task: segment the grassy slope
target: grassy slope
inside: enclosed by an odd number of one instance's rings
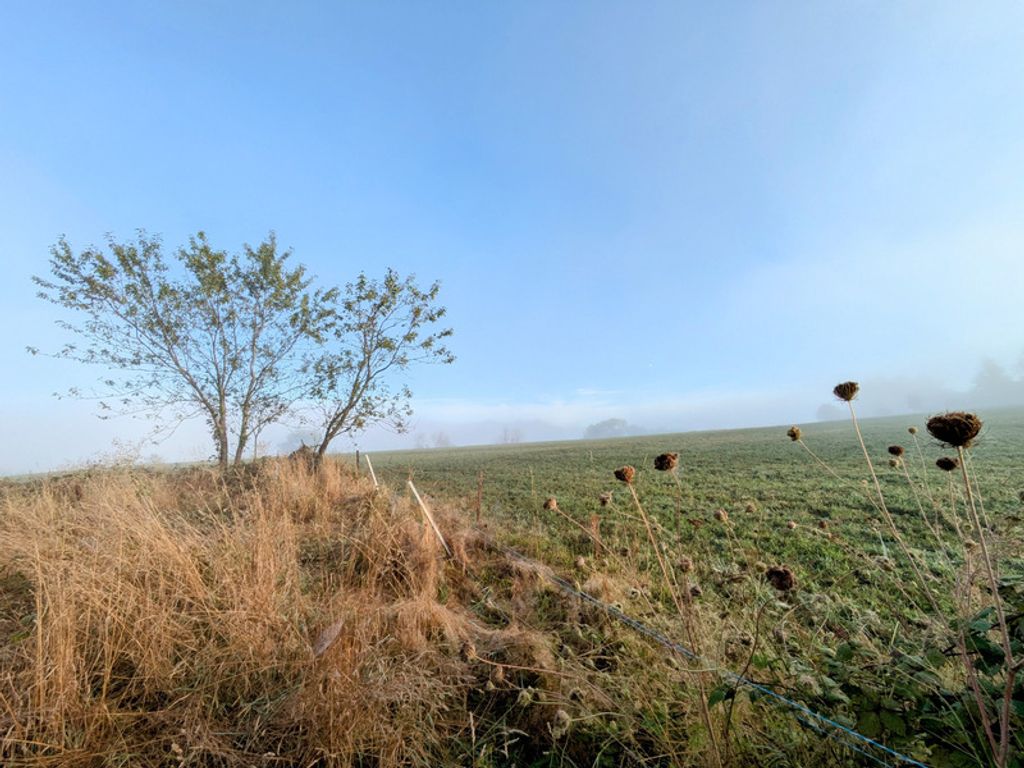
[[[685,717],[656,729],[646,721],[648,710],[681,712],[686,693],[674,689],[665,660],[637,648],[619,660],[608,656],[618,629],[599,614],[586,618],[573,602],[550,591],[532,569],[510,561],[440,508],[438,520],[456,554],[448,560],[414,508],[332,462],[313,474],[298,463],[271,459],[224,479],[206,470],[155,473],[137,470],[111,470],[25,484],[0,485],[0,759],[3,766],[373,766],[637,764],[628,755],[656,755],[687,748],[700,759]],[[645,678],[646,702],[634,713],[629,688]],[[570,619],[577,632],[560,634]]]
[[[493,533],[577,580],[585,588],[671,636],[697,645],[709,668],[737,669],[932,765],[975,765],[984,757],[970,716],[947,692],[963,683],[942,654],[926,656],[943,629],[921,608],[889,534],[859,488],[867,472],[848,423],[806,426],[804,441],[847,480],[835,480],[786,437],[784,428],[373,455],[378,473],[397,491],[410,474],[432,501],[457,557],[444,561],[409,501],[377,493],[336,465],[313,476],[286,462],[266,462],[238,486],[199,470],[165,473],[99,472],[3,487],[0,521],[0,632],[1,754],[8,765],[428,765],[714,765],[694,672],[649,641],[553,591],[535,571],[505,558],[463,525],[474,505],[478,472],[485,472],[483,522]],[[727,764],[856,765],[856,756],[796,725],[792,717],[730,689],[712,671],[703,678],[719,701],[711,716]],[[1003,550],[1004,575],[1022,567],[1018,468],[1024,458],[1024,411],[984,413],[988,427],[974,454],[974,467]],[[904,444],[914,473],[921,464],[905,427],[921,418],[869,421],[864,428],[894,515],[938,585],[955,577],[948,558],[926,536],[906,480],[888,467],[887,444]],[[636,486],[646,509],[663,523],[658,536],[677,574],[683,554],[696,562],[685,583],[702,587],[686,621],[675,612],[627,493],[611,472],[625,463],[638,467]],[[800,587],[781,595],[766,583],[762,571],[772,562],[792,566]],[[651,468],[653,456],[669,449],[681,453],[681,486]],[[939,449],[926,444],[925,474],[933,494],[945,500],[950,478],[933,467]],[[610,552],[597,558],[580,528],[596,514]],[[340,615],[340,637],[321,658],[311,651]],[[548,495],[557,496],[561,514],[541,509]],[[597,495],[613,489],[614,504],[601,508]]]
[[[948,713],[941,701],[958,672],[947,661],[919,670],[898,670],[898,659],[918,657],[940,642],[941,626],[930,614],[887,525],[866,496],[870,475],[850,422],[835,422],[803,426],[804,443],[838,474],[834,477],[787,437],[785,427],[526,445],[374,454],[376,471],[395,486],[410,476],[422,491],[438,497],[462,497],[465,511],[474,509],[478,474],[484,472],[483,519],[527,552],[567,571],[576,556],[590,554],[591,545],[565,517],[542,509],[545,498],[555,496],[562,511],[581,525],[599,515],[602,535],[622,559],[595,561],[595,568],[636,572],[640,590],[658,589],[657,568],[637,522],[625,516],[633,511],[626,490],[611,474],[625,463],[638,467],[636,489],[648,512],[660,520],[670,561],[689,554],[697,564],[691,577],[704,587],[700,610],[704,653],[716,663],[736,667],[755,658],[759,679],[771,679],[825,711],[934,765],[973,765],[984,758],[975,744],[947,742],[945,734],[960,725],[977,732],[968,709]],[[923,416],[867,420],[861,426],[889,507],[909,547],[926,565],[927,576],[947,616],[954,615],[952,590],[963,561],[960,538],[948,528],[939,546],[922,521],[918,498],[931,522],[955,509],[964,521],[964,502],[960,474],[937,470],[934,459],[949,454],[926,435]],[[1024,409],[1004,409],[981,414],[987,425],[969,460],[997,536],[1003,578],[1024,578],[1022,510],[1024,503]],[[801,588],[783,604],[776,604],[758,588],[757,575],[774,563],[792,567]],[[737,653],[733,643],[759,636],[761,621],[786,643],[753,655]],[[666,450],[680,452],[681,492],[669,475],[652,470],[653,457]],[[888,445],[901,444],[917,497],[901,469],[889,467]],[[939,709],[929,735],[914,713],[930,707]],[[613,490],[617,502],[602,509],[597,496]],[[902,686],[900,675],[931,682]],[[725,509],[730,522],[724,526],[714,514]],[[917,425],[917,446],[907,429]],[[845,663],[834,664],[837,647]]]
[[[786,427],[672,434],[593,441],[575,441],[378,453],[372,459],[380,477],[396,486],[412,475],[421,491],[444,496],[475,496],[478,471],[485,472],[485,508],[494,516],[508,515],[516,520],[538,508],[548,495],[556,495],[563,507],[573,506],[581,512],[597,510],[598,493],[614,488],[613,469],[627,463],[647,471],[656,454],[678,450],[690,511],[704,511],[753,498],[782,514],[853,514],[866,508],[848,493],[841,492],[835,482],[786,437]],[[1024,459],[1024,409],[1004,409],[983,414],[987,427],[973,454],[988,507],[1010,510],[1019,508],[1018,492],[1024,488],[1019,469]],[[919,478],[920,462],[907,428],[916,424],[925,457],[929,484],[935,488],[945,487],[945,479],[934,466],[934,458],[947,454],[924,433],[924,416],[904,416],[862,421],[865,440],[883,478],[892,479],[885,447],[900,443],[911,453],[911,477]],[[842,475],[856,481],[869,477],[849,420],[802,426],[805,442]],[[672,483],[650,471],[641,473],[637,490],[651,501],[671,495]],[[899,508],[916,508],[903,480],[885,484]]]

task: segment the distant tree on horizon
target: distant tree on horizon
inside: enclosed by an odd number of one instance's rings
[[[631,424],[624,419],[620,418],[611,418],[588,426],[584,433],[584,439],[601,439],[617,437],[632,436],[645,434],[646,430],[644,428]]]
[[[499,442],[502,444],[518,444],[523,440],[521,429],[505,427],[499,437]]]

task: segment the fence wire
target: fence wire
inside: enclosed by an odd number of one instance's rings
[[[730,670],[718,667],[717,672],[721,678],[754,691],[791,710],[799,723],[876,764],[889,767],[910,766],[929,768],[926,764],[901,753],[802,704],[781,694],[767,686]],[[550,567],[496,541],[490,533],[477,526],[471,528],[485,538],[490,546],[511,558],[531,566],[564,592],[598,608],[628,627],[687,659],[711,667],[718,666],[652,627],[626,614],[622,610],[578,589],[574,584],[554,573]]]
[[[718,668],[718,673],[723,679],[755,691],[782,706],[792,710],[798,722],[823,736],[879,765],[888,766],[915,766],[919,768],[929,768],[926,764],[899,752],[824,715],[813,710],[801,703],[785,696],[765,685],[730,670]],[[534,567],[550,581],[564,592],[600,609],[628,627],[689,660],[712,666],[709,661],[655,629],[587,593],[577,589],[575,585],[554,573],[550,568],[495,540],[488,532],[475,528],[496,549],[514,559]]]

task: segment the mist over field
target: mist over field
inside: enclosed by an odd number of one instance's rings
[[[569,400],[546,402],[490,402],[425,399],[417,402],[416,415],[405,435],[374,427],[353,440],[340,441],[335,450],[343,452],[358,448],[365,451],[550,441],[780,425],[846,419],[844,404],[835,401],[829,384],[819,390],[773,394],[712,392],[686,398],[646,401],[617,392],[581,391]],[[198,420],[181,425],[171,436],[157,442],[147,439],[151,426],[146,422],[126,419],[98,420],[88,405],[60,399],[47,411],[53,429],[39,429],[40,421],[9,403],[0,408],[0,415],[20,440],[0,446],[0,470],[7,474],[47,471],[111,459],[135,458],[144,462],[196,462],[210,459],[205,428]],[[865,418],[938,412],[966,408],[980,410],[1024,406],[1024,378],[1020,364],[1004,367],[989,359],[969,375],[970,385],[962,389],[944,385],[941,379],[890,378],[864,379],[857,407]],[[268,431],[259,444],[260,455],[282,454],[316,440],[316,432],[300,424],[282,424]],[[54,461],[52,435],[59,434],[61,452],[71,458]]]

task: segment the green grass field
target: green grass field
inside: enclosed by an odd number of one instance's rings
[[[871,736],[894,744],[930,764],[973,765],[985,761],[976,739],[947,735],[957,728],[977,734],[979,715],[969,705],[951,704],[958,673],[952,650],[937,639],[948,626],[929,606],[884,518],[871,500],[877,496],[851,422],[802,425],[803,442],[832,472],[786,435],[787,427],[675,434],[606,440],[381,453],[371,456],[378,475],[394,489],[410,479],[432,499],[453,501],[466,516],[476,516],[478,484],[482,476],[481,522],[508,543],[570,575],[579,556],[589,558],[587,569],[604,573],[635,574],[637,590],[654,604],[625,606],[656,621],[669,609],[656,561],[627,489],[612,473],[623,464],[637,467],[635,488],[645,511],[659,522],[658,542],[673,565],[685,554],[696,562],[691,578],[700,584],[706,655],[725,665],[743,666]],[[951,454],[927,435],[924,415],[865,420],[861,428],[890,512],[947,618],[957,614],[955,588],[968,556],[962,541],[971,537],[961,473],[940,471],[934,460]],[[1002,584],[1023,642],[1021,586],[1024,576],[1022,513],[1024,509],[1024,409],[1004,409],[981,414],[986,426],[968,458],[982,512],[991,525]],[[763,587],[760,575],[771,565],[787,565],[795,573],[799,589],[778,601]],[[594,515],[600,519],[600,534],[613,556],[591,558],[594,543],[584,532]],[[679,454],[678,485],[670,474],[653,470],[653,457],[668,450]],[[769,629],[776,639],[745,655],[732,646]],[[890,466],[889,445],[904,447],[903,465]],[[985,599],[983,591],[959,604],[967,609]],[[546,498],[555,497],[561,513],[543,509]],[[613,503],[602,507],[599,495],[611,490]],[[1024,686],[1020,690],[1017,715],[1024,714]],[[660,626],[682,632],[666,619]],[[962,536],[951,527],[960,520]]]
[[[786,436],[787,425],[778,427],[673,434],[592,441],[574,441],[372,453],[373,465],[382,479],[398,487],[411,476],[421,491],[449,497],[476,497],[478,471],[485,472],[484,505],[492,517],[528,520],[548,495],[557,495],[561,506],[581,512],[598,511],[598,495],[617,486],[611,472],[627,463],[642,470],[636,485],[643,498],[663,505],[673,495],[674,484],[651,469],[654,456],[669,450],[680,453],[680,475],[688,494],[688,511],[701,513],[755,499],[778,513],[809,516],[855,514],[865,506],[843,490]],[[1020,508],[1019,492],[1024,489],[1020,468],[1024,460],[1024,409],[1004,409],[983,414],[986,429],[972,452],[987,505],[1013,513]],[[933,466],[936,457],[949,454],[924,433],[925,415],[863,420],[862,425],[869,450],[878,464],[887,495],[892,492],[895,506],[914,507],[903,477],[888,470],[886,447],[897,443],[908,449],[912,478],[920,480],[921,466],[908,427],[917,425],[929,483],[935,490],[946,487],[946,478]],[[806,443],[842,475],[856,482],[869,477],[850,421],[801,425]]]
[[[862,487],[871,478],[849,421],[802,425],[804,442],[843,479],[832,476],[786,435],[786,427],[687,433],[617,439],[377,453],[371,458],[382,481],[398,489],[412,478],[422,494],[457,501],[471,514],[475,514],[479,477],[483,473],[482,519],[512,531],[560,534],[573,526],[543,510],[544,500],[553,495],[563,511],[584,523],[596,513],[611,530],[627,527],[615,509],[629,508],[627,492],[612,474],[617,467],[633,464],[638,470],[635,486],[645,508],[684,544],[725,541],[715,530],[714,510],[725,509],[737,536],[745,540],[757,537],[764,554],[800,565],[809,584],[826,587],[836,576],[821,569],[831,550],[817,535],[794,534],[786,525],[792,520],[803,530],[826,520],[830,530],[872,554],[882,554],[888,535]],[[927,508],[929,495],[948,504],[950,480],[959,480],[959,473],[944,473],[935,466],[935,458],[950,454],[926,434],[923,415],[866,420],[861,426],[891,512],[913,532],[910,540],[923,550],[930,548],[914,494],[902,470],[889,467],[888,445],[901,445],[906,449],[905,462],[918,497]],[[1023,514],[1024,410],[1014,409],[985,413],[985,432],[972,452],[972,464],[986,511],[1015,531]],[[667,451],[679,452],[682,493],[671,477],[653,469],[653,457]],[[615,506],[602,508],[598,497],[605,491],[613,491]],[[907,429],[918,426],[917,443]],[[707,523],[697,530],[690,520]]]

